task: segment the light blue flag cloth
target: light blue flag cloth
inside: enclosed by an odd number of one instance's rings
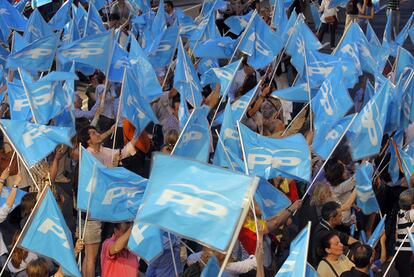
[[[381,219],[379,223],[378,223],[371,236],[367,242],[367,244],[374,248],[377,242],[378,241],[385,230],[385,224],[386,216],[388,215],[384,215]]]
[[[307,262],[307,258],[309,246],[310,234],[311,230],[310,224],[308,224],[296,237],[291,243],[290,248],[289,255],[285,261],[282,266],[276,274],[275,277],[305,276],[308,266]]]
[[[185,97],[188,102],[194,107],[200,106],[202,99],[201,93],[202,89],[197,73],[195,70],[191,60],[188,56],[184,49],[182,41],[180,39],[178,48],[177,61],[174,78],[174,87],[179,91],[180,95]]]
[[[263,217],[265,220],[270,218],[278,214],[282,210],[286,208],[291,205],[291,202],[287,196],[265,180],[261,178],[257,189],[254,198],[257,204],[262,212]]]
[[[26,230],[22,235],[20,246],[30,251],[50,258],[58,263],[62,268],[64,274],[66,275],[79,277],[81,276],[74,255],[74,249],[71,232],[67,226],[61,211],[52,193],[48,187],[41,200],[40,198],[41,203],[35,212],[35,214]]]
[[[412,155],[412,146],[409,145],[402,150],[399,147],[399,152],[403,169],[404,171],[404,175],[406,179],[408,184],[410,184],[410,178],[411,176],[414,172],[414,159]]]
[[[109,80],[113,82],[120,82],[122,81],[124,69],[129,69],[131,66],[128,57],[128,52],[123,49],[121,45],[118,44],[120,43],[114,42],[114,46],[111,65],[109,73]]]
[[[106,30],[104,26],[100,15],[94,5],[90,5],[88,11],[85,29],[85,32],[83,33],[83,37],[85,37],[106,32]]]
[[[81,153],[81,166],[79,170],[79,179],[77,208],[85,211],[89,209],[89,218],[97,220],[115,222],[128,221],[132,221],[135,217],[142,199],[147,183],[146,179],[122,167],[107,168],[102,164],[92,155],[86,149],[82,148]]]
[[[139,223],[140,222],[135,221],[129,238],[127,247],[138,256],[143,259],[149,264],[157,258],[163,253],[164,247],[163,248],[162,234],[160,229],[152,225]]]
[[[311,105],[314,116],[313,120],[315,129],[319,129],[323,124],[336,122],[342,118],[354,105],[353,101],[349,95],[348,91],[341,80],[342,74],[340,67],[336,67],[334,70],[323,83],[315,97],[312,100],[312,105]]]
[[[286,44],[289,39],[289,35],[294,33],[292,32],[294,32],[296,28],[295,24],[298,16],[296,12],[296,10],[293,10],[289,18],[286,27],[285,25],[285,31],[282,36],[283,43]]]
[[[412,43],[414,44],[414,25],[412,26],[411,27],[408,33]]]
[[[305,47],[304,43],[306,40],[306,51],[315,51],[323,47],[317,38],[304,21],[303,16],[299,16],[299,17],[296,21],[296,25],[289,26],[289,30],[292,29],[291,33],[290,40],[286,37],[287,44],[285,48],[287,53],[291,56],[291,61],[292,63],[298,71],[303,72],[305,65]]]
[[[11,31],[4,20],[0,16],[0,41],[1,41],[6,44],[8,44],[8,39],[10,35]]]
[[[5,133],[16,148],[16,149],[23,158],[28,166],[31,167],[51,153],[57,145],[64,144],[73,147],[69,135],[70,131],[68,128],[42,125],[29,123],[25,121],[15,120],[10,120],[2,119],[0,122],[0,127],[4,133]]]
[[[414,252],[414,239],[412,234],[409,229],[408,227],[407,229],[408,237],[413,254]]]
[[[12,53],[19,51],[29,45],[29,44],[18,32],[14,32],[13,37],[13,44]]]
[[[24,31],[26,28],[27,23],[27,19],[8,1],[0,1],[0,5],[1,15],[2,18],[6,23],[9,28],[15,29],[19,31]]]
[[[197,25],[191,16],[185,16],[187,15],[180,17],[179,15],[177,18],[179,26],[179,32],[182,37],[189,38],[193,35],[193,31],[196,30],[197,26]]]
[[[10,187],[3,187],[1,192],[0,199],[0,207],[1,207],[5,204],[10,193],[12,188]],[[16,195],[12,208],[13,211],[14,209],[14,208],[20,205],[21,201],[21,200],[26,193],[26,192],[20,189],[17,189],[16,194]]]
[[[242,59],[239,60],[225,66],[211,69],[204,73],[201,77],[201,84],[204,86],[210,84],[220,84],[220,95],[226,96],[231,86],[238,69],[239,69],[242,61]]]
[[[185,126],[190,117],[190,112],[188,107],[188,103],[186,100],[186,98],[180,95],[180,104],[178,109],[178,113],[179,125],[180,130],[184,129]]]
[[[199,16],[200,18],[204,18],[205,17],[209,14],[211,14],[215,11],[219,9],[226,9],[227,5],[226,1],[222,0],[204,0],[203,3]]]
[[[72,0],[66,0],[59,9],[50,20],[48,23],[50,27],[51,27],[55,30],[59,30],[63,28],[68,21],[69,23],[70,17],[70,9],[72,5]]]
[[[52,29],[46,22],[43,18],[39,11],[36,8],[32,13],[28,21],[27,26],[24,32],[24,38],[27,42],[31,43],[37,40],[53,34],[53,30]]]
[[[392,25],[393,18],[392,17],[392,13],[387,14],[387,19],[386,24],[384,30],[382,42],[382,46],[388,50],[390,54],[390,55],[395,57],[397,53],[397,46],[396,42],[392,39],[394,31]]]
[[[396,73],[396,78],[397,82],[399,80],[402,73],[406,70],[410,68],[414,68],[414,58],[412,54],[409,51],[402,47],[400,47],[399,54],[397,57],[395,75]]]
[[[239,46],[239,50],[245,53],[249,56],[248,61],[251,66],[256,69],[262,68],[268,65],[279,53],[283,47],[283,42],[281,37],[274,32],[272,30],[269,25],[266,24],[260,16],[255,16],[252,23],[249,28],[245,30],[245,34],[241,41]]]
[[[33,9],[35,9],[44,5],[48,4],[52,2],[52,0],[31,0],[31,5]]]
[[[374,96],[364,107],[358,115],[354,123],[349,130],[347,134],[347,137],[351,146],[351,151],[354,161],[371,156],[379,152],[380,150],[383,133],[389,105],[389,92],[391,84],[387,81]]]
[[[347,4],[349,0],[334,0],[330,1],[330,2],[328,6],[329,9],[337,7],[346,7]]]
[[[241,220],[245,220],[241,216],[243,210],[248,208],[252,194],[256,189],[258,181],[256,177],[251,177],[202,163],[174,156],[154,154],[150,177],[142,205],[137,215],[138,222],[153,224],[184,237],[194,240],[220,251],[227,251],[231,239],[234,235],[236,225]]]
[[[312,18],[314,22],[316,30],[317,29],[319,29],[321,23],[319,11],[319,6],[317,2],[311,2],[310,6]]]
[[[219,67],[218,59],[210,58],[201,58],[198,63],[197,66],[197,72],[202,75],[203,74],[210,69]]]
[[[366,86],[364,94],[364,105],[362,106],[365,106],[368,101],[374,96],[375,92],[375,90],[371,82],[369,81],[367,81],[366,84]]]
[[[214,58],[223,59],[227,58],[227,59],[231,57],[234,51],[236,44],[236,40],[234,40],[229,37],[218,37],[213,39],[209,39],[198,43],[194,51],[194,55],[198,57],[209,58]]]
[[[20,2],[14,4],[14,6],[16,9],[17,10],[21,13],[23,13],[24,10],[28,2],[28,0],[23,0],[19,1]]]
[[[159,3],[157,12],[152,23],[151,30],[154,36],[155,36],[161,33],[167,28],[166,19],[166,14],[164,6],[164,1],[162,0],[160,0]]]
[[[278,1],[274,4],[275,12],[274,10],[273,23],[272,21],[273,27],[277,28],[276,29],[276,33],[280,36],[283,36],[284,31],[285,32],[288,22],[288,20],[285,7],[284,6],[284,0],[275,0]]]
[[[72,19],[66,24],[63,31],[62,44],[65,45],[75,41],[81,38],[78,27],[76,21],[77,20]]]
[[[204,105],[194,109],[185,127],[182,131],[173,151],[173,154],[178,156],[190,158],[203,162],[207,162],[209,157],[209,153],[211,142],[211,135],[209,123],[207,119],[207,116],[210,110],[208,106]]]
[[[389,134],[402,128],[401,124],[402,112],[402,107],[403,91],[402,86],[397,87],[392,85],[389,90],[389,107],[387,111],[386,120],[384,128],[384,132]]]
[[[290,178],[303,181],[309,181],[311,176],[311,164],[309,148],[305,138],[300,134],[293,135],[285,138],[268,138],[260,135],[252,131],[247,127],[240,123],[239,130],[243,147],[244,145],[245,157],[250,173],[264,178],[269,179],[279,176]]]
[[[7,86],[9,99],[10,113],[12,120],[21,120],[28,121],[32,118],[32,114],[28,100],[22,84],[15,82],[7,82]]]
[[[328,158],[330,153],[334,150],[335,145],[337,144],[339,139],[340,139],[344,132],[357,114],[351,114],[336,122],[329,122],[326,124],[322,124],[319,129],[315,129],[315,132],[313,140],[313,152],[324,160]]]
[[[319,277],[319,276],[316,270],[308,263],[307,262],[306,268],[306,272],[305,276],[308,277]]]
[[[96,9],[97,10],[99,11],[101,9],[106,5],[105,0],[88,0],[89,3],[94,5]],[[109,1],[109,3],[111,2],[113,1]]]
[[[125,70],[121,98],[122,116],[128,119],[135,127],[138,135],[141,133],[150,122],[158,123],[157,117],[155,115],[151,107],[149,102],[143,97],[143,93],[140,89],[140,86],[137,84],[141,81],[136,79],[135,78],[131,71],[127,69]]]
[[[360,207],[363,213],[367,215],[373,213],[379,212],[380,210],[375,194],[372,187],[373,168],[372,164],[368,162],[364,162],[364,163],[357,167],[356,174],[356,184],[355,186],[357,194],[356,202],[358,207]]]
[[[76,23],[78,27],[79,33],[83,35],[85,30],[87,17],[87,13],[85,9],[84,9],[82,5],[77,6],[73,4],[72,5],[72,18],[75,19]]]
[[[411,14],[410,18],[407,21],[405,25],[401,31],[398,34],[395,39],[395,43],[400,46],[402,46],[407,38],[408,37],[408,33],[412,24],[414,16],[414,14]]]
[[[91,66],[100,70],[105,73],[111,61],[111,55],[113,44],[113,36],[111,31],[109,31],[104,33],[93,35],[83,38],[66,45],[60,47],[57,52],[57,58],[60,64],[71,63],[74,61],[82,63],[82,64]]]
[[[147,54],[148,58],[149,58],[150,62],[155,69],[163,67],[169,64],[175,51],[177,43],[178,37],[178,32],[179,30],[177,26],[173,26],[168,28],[164,31],[160,40],[157,45],[150,47],[154,50]]]
[[[293,86],[273,91],[271,95],[281,99],[294,102],[305,103],[309,101],[309,96],[307,86],[308,88],[307,83],[303,83],[301,84],[297,84]],[[316,90],[311,90],[311,95],[312,99],[316,94]]]
[[[388,172],[390,176],[393,183],[397,183],[399,179],[400,171],[400,169],[398,161],[398,157],[394,147],[394,142],[397,143],[397,146],[401,146],[401,143],[398,143],[396,139],[395,141],[395,136],[394,139],[390,141],[390,143],[387,150],[390,154],[390,160],[388,168]]]
[[[381,44],[374,30],[368,20],[367,22],[366,37],[369,43],[373,44],[377,46],[381,46]]]
[[[190,48],[193,49],[196,42],[196,41],[214,38],[220,36],[215,21],[215,16],[213,10],[210,10],[209,14],[203,15],[200,13],[201,14],[197,17],[196,22],[199,17],[200,19],[199,23],[196,28],[192,33],[192,34],[190,38]]]
[[[354,59],[358,58],[360,62],[362,69],[363,70],[372,74],[377,75],[381,74],[386,63],[389,55],[389,49],[368,42],[368,41],[361,29],[357,23],[352,23],[341,41],[337,46],[335,54],[336,56],[344,54],[350,55]],[[358,51],[353,50],[358,48]]]
[[[32,72],[43,71],[48,71],[50,68],[54,59],[55,54],[60,37],[60,33],[53,33],[52,35],[45,37],[35,41],[22,49],[13,53],[8,56],[7,61],[7,68],[16,68],[20,67],[27,70]]]
[[[8,55],[10,54],[8,50],[4,48],[2,47],[4,46],[0,46],[0,66],[1,64],[4,68],[5,67]]]
[[[224,23],[231,29],[229,31],[236,35],[240,35],[242,32],[247,26],[251,16],[253,12],[251,10],[248,14],[240,16],[231,16],[226,19],[225,19]]]
[[[366,244],[364,243],[367,243],[367,239],[366,234],[364,230],[360,230],[360,235],[359,239],[362,243]]]
[[[217,259],[215,256],[211,256],[202,271],[200,277],[209,277],[218,276],[218,275],[220,271],[220,267]],[[229,275],[224,272],[223,273],[221,276],[225,277],[229,277]]]
[[[410,77],[414,70],[411,69],[402,74],[397,84],[397,90],[403,90],[402,94],[402,98],[401,102],[402,106],[400,127],[406,129],[410,123],[414,121],[414,79]]]
[[[159,97],[162,93],[162,89],[152,66],[141,47],[139,45],[135,38],[136,37],[131,36],[130,39],[131,44],[128,58],[132,68],[133,72],[137,77],[140,80],[139,85],[143,85],[140,91],[144,93],[144,97],[150,102],[154,100]]]

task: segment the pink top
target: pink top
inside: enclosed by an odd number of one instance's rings
[[[139,265],[138,261],[138,257],[130,251],[124,248],[121,252],[111,256],[109,252],[111,246],[115,243],[116,239],[114,235],[112,237],[104,241],[102,246],[101,257],[101,269],[102,277],[120,276],[127,277],[134,277],[138,276]]]

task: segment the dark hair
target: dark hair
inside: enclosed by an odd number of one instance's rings
[[[174,6],[174,5],[172,1],[168,0],[164,2],[164,4],[170,6],[172,9]]]
[[[120,20],[120,18],[119,14],[115,13],[111,13],[109,16],[109,21]]]
[[[362,244],[355,248],[352,252],[353,257],[353,261],[356,267],[359,268],[364,268],[370,265],[371,258],[373,253],[373,250],[371,246],[364,244]]]
[[[90,138],[89,131],[91,129],[97,130],[96,129],[96,128],[92,126],[87,126],[80,131],[78,135],[78,140],[81,144],[83,147],[87,148],[89,146],[88,142]]]
[[[330,231],[327,233],[321,238],[319,246],[319,249],[317,249],[318,253],[318,254],[320,257],[324,257],[328,254],[325,249],[326,249],[331,247],[330,242],[330,241],[333,237],[338,236],[336,232],[334,231]]]
[[[103,73],[99,71],[99,72],[96,73],[96,79],[99,84],[103,84],[105,80],[105,76],[104,73]]]
[[[29,216],[36,203],[36,199],[37,193],[35,192],[29,192],[23,196],[20,204],[20,208],[21,216],[23,219]]]
[[[340,207],[340,206],[337,202],[333,201],[331,201],[326,203],[322,206],[321,213],[321,217],[326,221],[330,221],[328,220],[334,217],[337,216],[338,212],[337,211]]]
[[[327,164],[325,172],[325,175],[328,182],[334,187],[338,186],[339,185],[344,181],[343,174],[345,169],[344,168],[343,164],[339,163],[340,162],[336,162],[334,163],[330,163],[329,165]]]

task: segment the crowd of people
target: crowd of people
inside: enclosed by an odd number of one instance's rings
[[[61,267],[54,261],[15,245],[37,202],[37,187],[50,186],[75,242],[75,256],[81,255],[81,276],[141,276],[156,277],[183,276],[200,276],[210,257],[215,256],[221,266],[226,255],[173,233],[163,234],[164,252],[149,264],[127,247],[132,228],[132,222],[103,222],[86,218],[86,213],[79,214],[76,208],[80,145],[107,167],[121,166],[145,178],[150,178],[151,155],[157,151],[171,155],[182,130],[179,114],[182,103],[180,92],[174,85],[175,58],[169,66],[154,69],[164,93],[150,104],[159,122],[150,124],[136,137],[135,126],[125,118],[117,120],[122,83],[108,81],[104,73],[98,70],[88,77],[78,70],[74,106],[74,115],[76,119],[76,134],[73,138],[73,147],[60,145],[50,155],[28,171],[14,153],[14,149],[5,136],[0,133],[2,149],[0,153],[0,190],[5,199],[0,209],[0,266],[5,266],[4,276],[64,276]],[[381,210],[376,213],[364,214],[357,205],[355,183],[356,166],[361,162],[352,160],[349,142],[344,138],[325,164],[316,155],[312,155],[313,177],[323,165],[322,173],[310,191],[306,192],[308,183],[280,176],[267,181],[289,198],[292,204],[266,220],[262,219],[262,212],[257,206],[247,214],[235,247],[224,271],[227,276],[275,276],[290,253],[290,244],[297,234],[311,222],[311,231],[307,262],[322,277],[370,276],[370,272],[380,277],[390,263],[400,277],[412,276],[412,249],[406,235],[414,220],[414,179],[408,183],[402,170],[397,181],[393,181],[388,172],[390,155],[386,150],[390,136],[384,135],[380,154],[371,157],[375,170],[372,186]],[[286,53],[277,65],[276,60],[268,66],[258,70],[252,67],[244,54],[238,53],[242,61],[228,91],[228,101],[233,103],[260,83],[258,91],[247,107],[242,123],[258,134],[268,137],[279,138],[298,133],[303,134],[311,146],[314,133],[310,125],[311,114],[304,104],[280,99],[271,95],[273,91],[292,86],[297,73]],[[321,24],[318,29],[309,18],[309,25],[322,43],[326,32],[330,32],[329,46],[333,51],[338,42],[336,32],[338,24],[344,24],[346,29],[352,23],[364,24],[375,17],[372,0],[349,0],[346,6],[346,22],[340,22],[337,14],[338,8],[330,8],[330,0],[318,2]],[[239,35],[230,32],[223,20],[232,16],[242,16],[256,9],[267,24],[272,25],[273,6],[268,1],[248,0],[228,0],[226,7],[216,11],[216,25],[220,33],[236,39]],[[106,29],[122,30],[120,44],[128,45],[126,38],[132,29],[131,18],[134,11],[129,1],[117,0],[99,11]],[[226,105],[220,101],[220,85],[213,86],[207,85],[202,90],[203,104],[209,108],[209,120],[223,112]],[[364,73],[350,93],[355,105],[352,109],[359,112],[362,108],[366,83],[374,81],[372,76]],[[177,24],[177,9],[172,1],[164,1],[167,27]],[[363,237],[370,238],[376,226],[385,214],[385,228],[377,242],[370,246]],[[393,22],[395,35],[399,32],[399,0],[388,0],[387,13],[398,14]],[[305,1],[295,0],[287,11],[305,12],[309,7]],[[53,3],[39,8],[46,20],[54,16],[50,12]],[[1,105],[1,118],[10,118],[7,99]],[[217,133],[212,131],[211,161],[218,141]],[[18,189],[27,192],[21,199],[18,206],[14,206]],[[412,138],[411,124],[403,139],[408,144]],[[74,5],[84,5],[87,10],[88,1],[74,1]],[[388,64],[382,73],[389,74],[393,69]],[[159,3],[151,0],[152,8],[155,12]],[[82,237],[79,223],[87,229]],[[28,5],[23,13],[30,15],[31,9]],[[220,128],[220,124],[212,123],[212,130]],[[197,69],[197,58],[193,56],[192,62]],[[7,194],[3,191],[7,185],[10,189]]]

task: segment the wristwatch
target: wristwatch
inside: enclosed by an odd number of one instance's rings
[[[18,186],[14,184],[12,187],[12,188],[16,188],[17,190]]]

